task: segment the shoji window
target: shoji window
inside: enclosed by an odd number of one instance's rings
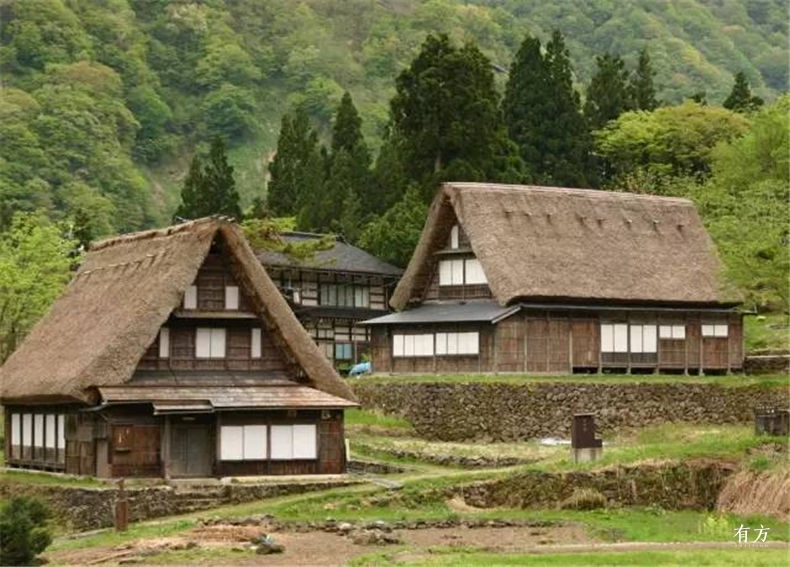
[[[711,337],[726,338],[728,335],[728,324],[702,324],[702,337]]]
[[[451,333],[436,333],[436,355],[474,355],[479,354],[479,332],[466,332],[460,333],[455,332]]]
[[[258,328],[251,328],[251,358],[256,359],[261,358],[262,354],[262,329]]]
[[[659,338],[664,339],[681,340],[685,339],[686,331],[685,325],[661,325],[659,328]]]
[[[464,259],[453,259],[451,260],[441,260],[439,264],[439,286],[459,285],[463,285],[464,281]]]
[[[223,328],[197,328],[196,333],[196,358],[209,359],[225,358],[226,336],[226,330]]]
[[[56,414],[47,414],[45,417],[45,449],[53,455],[56,448]]]
[[[36,452],[37,458],[40,454],[39,450],[44,448],[44,414],[34,414],[33,431],[34,434],[33,445],[37,451]]]
[[[33,418],[32,414],[22,414],[22,437],[23,457],[30,455],[29,451],[24,450],[32,448],[33,442]]]
[[[220,426],[220,460],[227,461],[256,460],[265,460],[267,455],[267,425],[246,425],[242,426]]]
[[[22,433],[21,424],[21,419],[20,414],[11,414],[11,454],[13,458],[21,458]]]
[[[270,459],[275,460],[311,460],[317,458],[317,427],[313,424],[306,424],[302,425],[271,425],[271,452]]]
[[[431,356],[434,354],[434,334],[421,334],[417,335],[393,335],[393,356],[398,357],[408,357]]]
[[[189,285],[185,291],[184,299],[183,304],[184,309],[197,309],[197,285]]]
[[[236,286],[225,286],[225,310],[238,310],[239,306],[239,288]]]
[[[369,288],[366,286],[355,286],[354,291],[354,307],[369,307],[370,303],[369,294]]]
[[[65,449],[66,445],[65,428],[65,415],[58,415],[57,419],[58,425],[57,450],[58,448],[58,462],[65,462]]]
[[[465,262],[465,283],[470,285],[477,284],[487,284],[487,280],[479,260],[475,259],[467,259]]]
[[[601,352],[606,353],[628,353],[628,324],[601,324]]]
[[[633,353],[657,353],[657,346],[656,325],[630,325],[630,332],[631,346],[630,351]]]
[[[159,335],[159,358],[168,358],[169,356],[170,343],[169,342],[169,328],[165,327],[161,327]]]
[[[450,248],[455,249],[459,249],[459,234],[460,230],[458,225],[454,225],[451,230],[450,239]]]

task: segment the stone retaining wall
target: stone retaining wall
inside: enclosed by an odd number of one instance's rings
[[[509,441],[552,436],[568,437],[573,413],[594,412],[597,426],[604,433],[623,428],[659,424],[667,421],[722,424],[752,422],[754,406],[766,404],[790,407],[790,386],[723,386],[714,384],[664,383],[659,384],[641,383],[624,384],[571,382],[479,383],[400,383],[394,377],[391,382],[379,383],[358,382],[352,386],[364,408],[375,408],[388,413],[401,415],[412,423],[417,434],[421,437],[448,441],[487,440]]]
[[[758,354],[746,356],[744,363],[744,371],[748,374],[790,374],[790,354],[786,353],[771,353],[769,354]]]
[[[521,508],[540,508],[553,507],[572,496],[575,490],[581,488],[596,490],[605,496],[610,505],[627,506],[645,506],[652,505],[671,510],[690,509],[714,510],[720,492],[727,480],[735,471],[737,467],[728,463],[712,462],[691,462],[654,465],[623,466],[597,471],[576,471],[564,473],[549,473],[530,471],[507,477],[500,480],[475,483],[460,488],[458,493],[468,505],[483,508],[503,506]]]
[[[358,482],[350,479],[339,479],[330,481],[254,484],[230,484],[222,486],[198,486],[187,489],[169,486],[131,487],[126,488],[129,518],[131,522],[209,509],[217,506],[241,503],[290,494],[296,494],[354,484]],[[43,500],[57,520],[66,523],[72,530],[83,531],[113,526],[114,508],[118,498],[118,489],[114,487],[102,487],[92,488],[63,485],[49,485],[0,480],[0,498],[21,495],[34,496]]]

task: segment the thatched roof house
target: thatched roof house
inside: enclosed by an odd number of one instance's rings
[[[47,462],[46,447],[26,447],[23,438],[34,436],[39,413],[69,416],[88,405],[137,407],[142,421],[150,421],[151,409],[164,416],[174,403],[179,414],[191,407],[219,413],[224,409],[288,410],[295,415],[302,409],[333,408],[342,422],[342,408],[354,405],[352,393],[298,322],[287,303],[261,265],[237,225],[219,218],[206,218],[163,229],[130,234],[95,243],[65,291],[0,370],[0,397],[6,407],[8,437],[7,463]],[[208,439],[219,437],[220,428],[213,421],[203,434]],[[145,434],[168,439],[162,420],[160,431]],[[58,433],[68,443],[66,422]],[[222,459],[218,457],[211,473],[219,471]],[[10,446],[19,439],[19,452]],[[158,458],[156,472],[166,459]],[[209,469],[197,467],[202,475]],[[32,432],[24,428],[29,420]],[[111,470],[105,474],[125,474]]]
[[[432,204],[418,246],[391,299],[391,306],[399,313],[367,321],[370,326],[392,329],[426,317],[414,312],[441,303],[444,316],[436,324],[457,323],[472,302],[493,304],[489,324],[505,321],[511,326],[514,306],[521,317],[562,311],[565,324],[584,322],[596,330],[584,359],[575,362],[565,353],[555,355],[564,358],[546,366],[565,371],[578,368],[602,368],[608,358],[621,369],[631,369],[636,362],[624,356],[600,358],[601,320],[606,320],[603,330],[606,349],[610,348],[609,334],[616,331],[618,355],[628,344],[627,317],[654,321],[647,331],[650,351],[658,351],[659,314],[712,319],[728,318],[736,303],[721,280],[721,266],[712,242],[692,202],[686,199],[582,189],[453,182],[444,184]],[[714,366],[740,367],[740,327],[736,325],[729,345]],[[383,369],[421,367],[418,363],[386,360]],[[658,364],[659,352],[639,353],[645,364]],[[508,367],[530,368],[522,351],[518,363],[508,363]],[[709,366],[705,361],[690,361],[698,367]],[[400,346],[388,345],[385,349],[391,354]],[[703,332],[699,324],[689,333]],[[480,347],[468,347],[480,356]],[[491,369],[492,361],[478,366]],[[570,341],[570,331],[560,333]],[[529,333],[526,327],[514,332]]]

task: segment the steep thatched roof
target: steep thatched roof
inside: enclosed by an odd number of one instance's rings
[[[99,242],[92,246],[83,264],[64,292],[0,370],[1,399],[28,401],[92,400],[92,387],[120,385],[130,380],[138,362],[174,309],[180,305],[186,287],[192,284],[215,239],[229,257],[231,266],[239,285],[249,297],[254,310],[261,316],[291,362],[301,368],[312,386],[333,395],[354,399],[350,388],[343,382],[300,324],[254,254],[238,227],[231,222],[215,218],[207,218],[163,229],[125,235]]]
[[[457,221],[468,236],[472,249],[481,263],[495,299],[503,306],[521,299],[562,299],[613,300],[627,302],[714,303],[721,301],[719,276],[720,266],[712,243],[692,202],[686,199],[593,190],[471,183],[446,183],[438,193],[431,207],[418,245],[407,269],[392,297],[391,304],[397,310],[403,309],[412,297],[419,297],[429,281],[432,254],[445,246],[452,226]]]

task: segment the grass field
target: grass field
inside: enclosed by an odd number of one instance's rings
[[[747,354],[753,351],[764,349],[786,350],[790,348],[790,314],[774,313],[773,314],[753,315],[744,317],[745,346]]]
[[[676,374],[594,374],[553,375],[509,374],[453,374],[399,375],[395,376],[381,375],[369,375],[351,379],[360,383],[450,383],[455,384],[488,383],[506,384],[582,382],[589,384],[635,384],[640,383],[657,384],[713,384],[729,387],[755,385],[769,387],[787,385],[790,378],[786,375],[771,374],[767,375],[745,375],[741,374],[723,375],[705,375],[701,376]]]

